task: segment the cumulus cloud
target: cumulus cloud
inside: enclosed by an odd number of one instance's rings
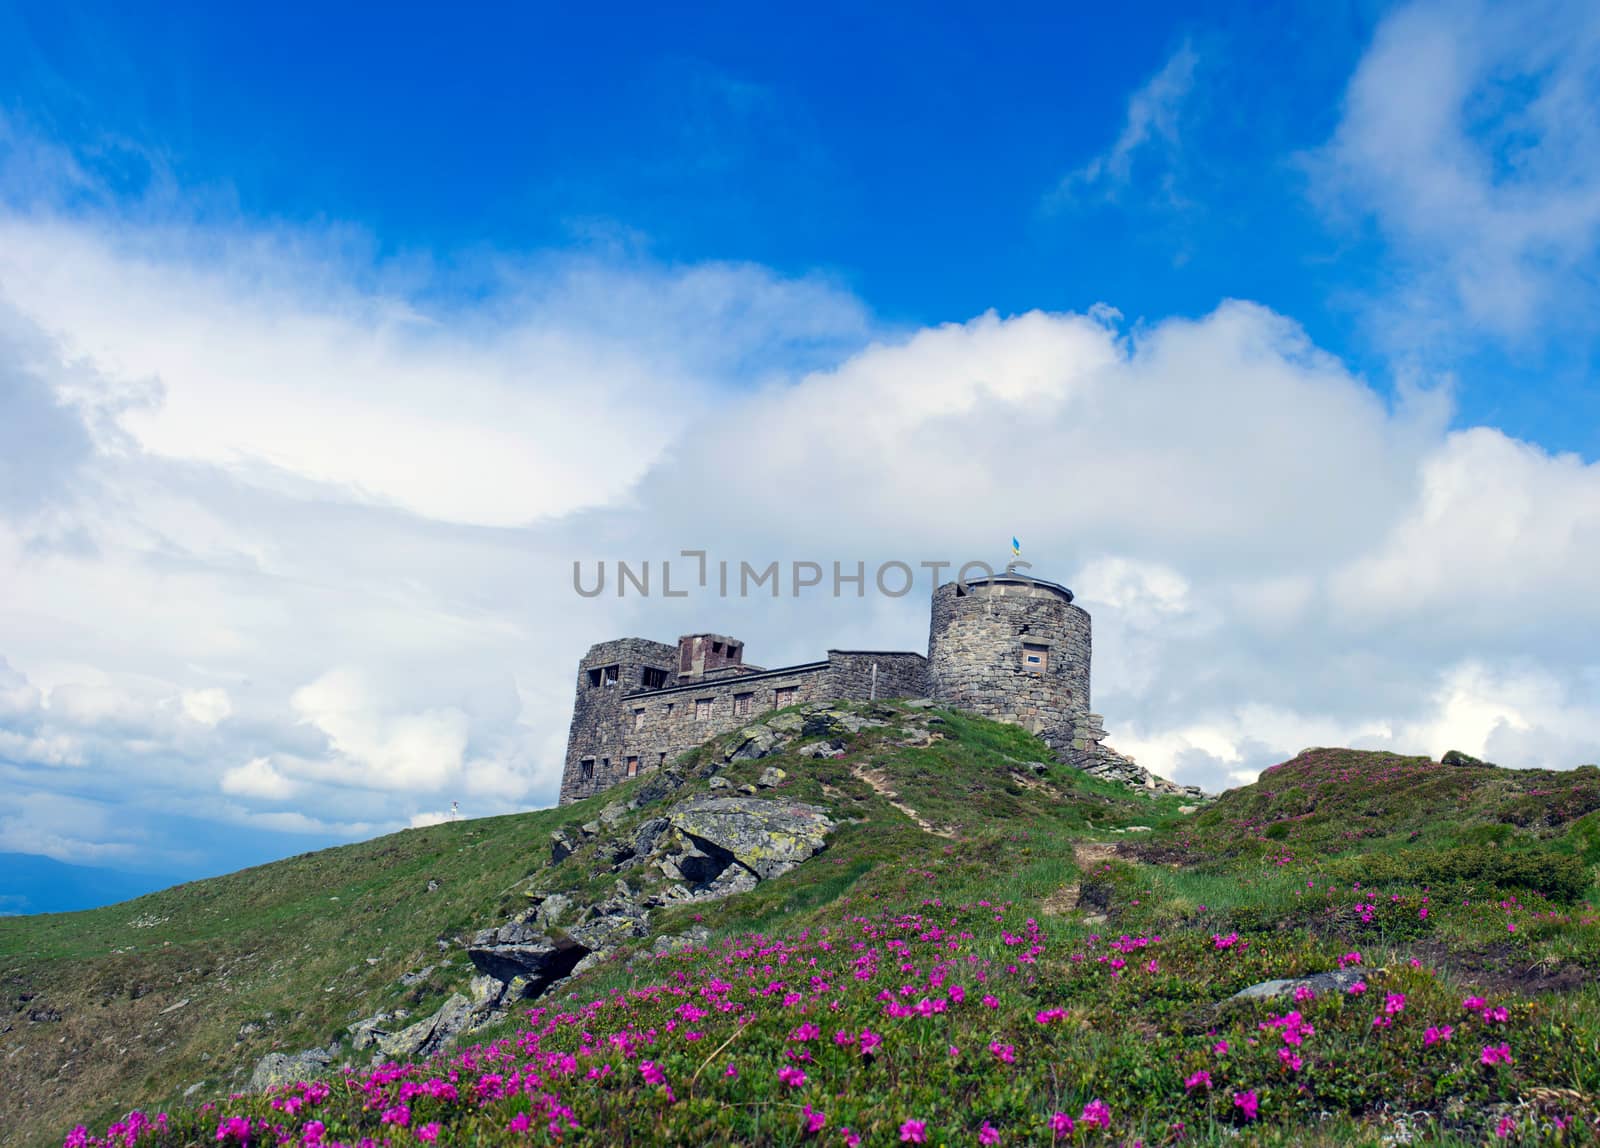
[[[271,801],[280,801],[292,797],[299,788],[294,782],[277,771],[268,758],[254,758],[240,766],[227,770],[220,778],[219,787],[223,793],[237,796],[259,798]]]
[[[1559,318],[1586,322],[1593,306],[1597,242],[1600,238],[1600,123],[1592,113],[1600,94],[1600,72],[1594,64],[1600,43],[1600,10],[1580,0],[1557,0],[1513,7],[1463,0],[1418,0],[1393,10],[1381,23],[1346,92],[1342,119],[1331,141],[1310,159],[1318,195],[1330,211],[1343,218],[1372,219],[1400,251],[1406,269],[1399,294],[1385,299],[1379,316],[1393,341],[1410,346],[1448,333],[1453,340],[1479,330],[1517,339]]]

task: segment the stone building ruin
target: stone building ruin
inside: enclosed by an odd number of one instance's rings
[[[943,583],[933,594],[927,653],[829,650],[823,660],[769,670],[745,662],[743,642],[723,634],[686,634],[674,645],[641,638],[624,638],[593,645],[581,660],[559,801],[565,804],[599,793],[636,774],[660,767],[717,735],[737,729],[767,712],[811,701],[922,698],[1023,727],[1043,739],[1062,763],[1149,786],[1155,778],[1106,746],[1101,716],[1090,712],[1091,619],[1064,586],[1014,571],[975,581]]]

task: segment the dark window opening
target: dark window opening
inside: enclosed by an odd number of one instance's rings
[[[590,687],[617,686],[620,668],[619,664],[609,666],[597,667],[588,671]]]
[[[587,780],[592,780],[594,773],[595,763],[593,758],[583,759],[580,763],[580,768],[582,777]]]
[[[723,650],[723,642],[713,642],[712,651],[715,654],[720,654]]]
[[[736,717],[750,714],[753,693],[743,693],[734,695],[733,702],[733,711]]]
[[[642,672],[641,681],[644,688],[651,689],[663,688],[666,684],[667,670],[652,668],[645,668]]]
[[[611,764],[611,760],[608,756],[601,759],[601,768],[605,771],[609,771]]]

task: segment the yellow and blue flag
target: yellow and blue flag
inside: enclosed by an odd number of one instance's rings
[[[1012,537],[1011,544],[1014,557],[1020,557],[1020,542],[1016,537]]]

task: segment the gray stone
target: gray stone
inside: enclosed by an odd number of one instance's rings
[[[534,919],[538,925],[547,928],[559,923],[563,915],[571,910],[573,903],[570,897],[561,893],[555,893],[544,898],[537,907]]]
[[[674,810],[669,818],[673,826],[710,854],[713,846],[726,852],[761,879],[769,879],[789,870],[822,850],[834,823],[821,808],[805,804],[734,797],[720,797],[697,801]]]
[[[571,854],[574,850],[573,844],[563,832],[558,831],[550,833],[551,847],[551,865],[558,864]]]
[[[767,767],[756,781],[758,788],[772,788],[781,784],[788,776],[785,770],[775,767]]]
[[[269,1053],[258,1061],[252,1073],[249,1086],[252,1091],[260,1091],[289,1083],[310,1080],[326,1072],[333,1059],[330,1053],[323,1049],[312,1049],[293,1054]]]
[[[603,808],[599,816],[599,820],[604,826],[609,827],[626,818],[628,811],[627,807],[619,803],[613,803]]]
[[[1306,987],[1319,994],[1326,994],[1346,991],[1357,982],[1381,975],[1381,970],[1365,969],[1358,967],[1307,975],[1303,977],[1273,980],[1256,984],[1242,990],[1228,998],[1229,1002],[1261,1001],[1290,996],[1299,988]]]
[[[598,822],[592,821],[581,825],[581,832],[587,837],[592,837],[598,835],[602,829]]]
[[[708,786],[712,790],[730,788],[731,784],[726,778],[719,776],[714,776],[709,779]]]
[[[564,975],[583,954],[572,950],[585,948],[582,942],[562,941],[532,931],[525,926],[517,926],[529,934],[528,939],[509,943],[497,941],[469,946],[467,952],[475,967],[481,972],[502,981],[509,981],[519,975],[532,982],[552,980]]]
[[[457,993],[451,996],[435,1014],[400,1031],[378,1038],[378,1048],[388,1059],[415,1059],[429,1057],[469,1028],[473,1020],[472,1002],[464,995]]]

